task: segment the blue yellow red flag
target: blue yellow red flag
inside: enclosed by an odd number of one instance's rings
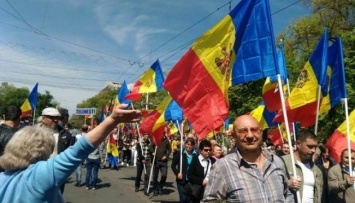
[[[38,83],[36,83],[34,87],[30,93],[28,97],[24,102],[21,107],[22,115],[31,115],[33,110],[37,109],[36,108],[37,101],[38,87]]]
[[[131,90],[131,92],[124,98],[134,101],[136,101],[140,99],[142,94],[145,93],[151,93],[160,91],[163,87],[162,85],[164,81],[164,74],[163,74],[159,60],[156,60],[151,66],[140,78],[134,85]]]
[[[184,116],[189,120],[200,139],[204,138],[208,133],[222,126],[229,113],[228,94],[228,89],[231,84],[235,85],[277,74],[276,59],[276,51],[272,26],[271,21],[270,9],[268,0],[242,0],[231,12],[218,23],[199,38],[173,68],[168,75],[163,85],[184,111]]]

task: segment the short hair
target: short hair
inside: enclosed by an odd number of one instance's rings
[[[321,153],[322,154],[326,152],[326,150],[330,151],[328,147],[327,147],[323,144],[321,144],[318,146]]]
[[[348,148],[346,148],[342,150],[340,156],[340,160],[342,160],[343,155],[347,150],[348,152]],[[351,151],[350,149],[351,153],[355,153],[355,150],[351,149]],[[349,159],[351,159],[350,156]]]
[[[199,149],[201,150],[205,148],[203,147],[211,147],[212,146],[210,141],[206,139],[205,139],[201,141],[199,145]]]
[[[191,145],[195,145],[195,140],[192,138],[188,138],[185,140],[185,144],[190,143]]]
[[[67,109],[63,108],[59,108],[58,110],[61,115],[61,118],[68,117],[69,117],[69,111]]]
[[[7,121],[16,121],[20,119],[22,112],[20,107],[13,105],[11,105],[4,108],[4,120]]]
[[[49,158],[52,153],[54,148],[55,142],[53,135],[53,131],[50,129],[37,126],[26,126],[15,133],[8,143],[5,148],[4,154],[0,158],[0,165],[4,170],[9,171],[15,171],[25,169],[30,165]]]
[[[81,127],[81,129],[82,131],[87,133],[88,131],[88,125],[87,124],[83,124]]]
[[[296,137],[296,140],[302,142],[306,141],[307,137],[308,139],[317,140],[317,138],[315,134],[313,134],[315,133],[311,131],[306,129],[303,129],[299,131]]]

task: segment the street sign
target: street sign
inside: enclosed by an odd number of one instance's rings
[[[76,108],[76,113],[74,114],[79,115],[96,115],[96,108]]]

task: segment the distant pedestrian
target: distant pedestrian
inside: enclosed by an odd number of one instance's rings
[[[154,195],[163,194],[163,188],[165,185],[168,171],[167,170],[168,165],[168,161],[171,151],[171,146],[169,141],[165,134],[162,139],[161,143],[159,147],[157,147],[156,153],[154,153],[155,158],[153,176],[153,181]],[[160,181],[158,181],[159,171],[160,173]]]

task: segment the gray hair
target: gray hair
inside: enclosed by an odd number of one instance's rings
[[[50,129],[37,126],[28,126],[21,129],[15,133],[6,146],[3,156],[0,157],[0,166],[6,171],[14,171],[21,170],[26,168],[30,165],[38,162],[43,160],[47,160],[50,156],[53,151],[55,142],[53,135],[53,131]]]

